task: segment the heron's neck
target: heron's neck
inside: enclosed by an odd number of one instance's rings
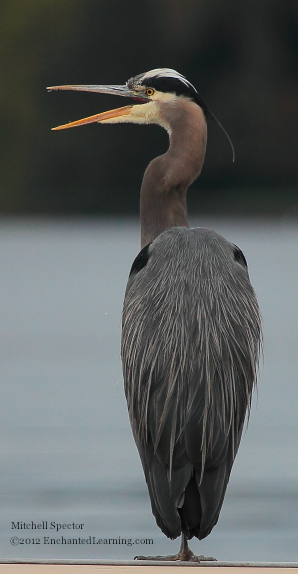
[[[201,171],[204,161],[207,137],[206,120],[200,107],[186,98],[178,98],[174,103],[160,104],[163,123],[170,127],[170,145],[167,153],[154,159],[149,165],[145,172],[141,189],[140,205],[141,227],[141,244],[142,248],[153,240],[161,233],[170,227],[183,226],[188,227],[186,198],[189,185],[197,178]]]

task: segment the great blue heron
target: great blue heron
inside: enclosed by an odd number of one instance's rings
[[[182,542],[179,554],[162,559],[199,561],[206,558],[194,556],[186,542],[194,536],[203,539],[209,534],[218,520],[230,474],[240,441],[245,418],[250,409],[252,390],[256,380],[261,337],[261,320],[257,301],[249,279],[245,257],[240,249],[212,230],[204,228],[188,229],[186,197],[188,187],[200,174],[204,160],[207,136],[206,119],[212,115],[192,84],[183,76],[171,69],[156,69],[132,78],[120,86],[57,86],[49,89],[92,91],[125,96],[141,102],[92,116],[54,129],[68,128],[95,122],[118,123],[158,124],[168,130],[170,141],[168,152],[152,160],[145,172],[141,189],[140,211],[141,217],[141,250],[132,265],[125,296],[123,314],[122,355],[125,390],[133,433],[140,455],[149,491],[153,513],[160,528],[172,540],[182,534]]]

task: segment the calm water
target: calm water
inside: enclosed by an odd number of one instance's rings
[[[167,540],[155,525],[140,464],[132,438],[126,412],[119,356],[121,307],[128,272],[139,247],[138,222],[125,220],[65,222],[0,221],[1,305],[0,336],[1,340],[0,467],[1,476],[0,557],[131,558],[137,553],[174,553],[179,543]],[[265,344],[265,362],[261,369],[258,398],[254,403],[249,428],[242,441],[219,522],[207,540],[191,542],[193,550],[225,560],[257,560],[298,561],[298,383],[297,379],[298,321],[298,228],[294,223],[220,220],[193,220],[193,224],[213,227],[242,248],[248,260],[251,279],[258,296],[264,319]],[[44,544],[44,536],[56,538],[70,538],[153,539],[154,545],[99,544],[73,545]],[[12,530],[12,522],[48,522],[48,530]],[[49,530],[50,523],[84,524],[83,530]],[[40,539],[41,544],[11,545],[11,536]]]

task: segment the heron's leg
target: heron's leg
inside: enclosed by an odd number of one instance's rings
[[[191,551],[188,545],[188,541],[186,536],[182,533],[180,550],[177,556],[178,556],[178,560],[183,561],[193,561],[197,562],[206,561],[216,561],[216,559],[212,557],[206,557],[202,555],[197,556]]]
[[[184,534],[182,534],[180,550],[178,554],[174,555],[164,556],[136,556],[134,560],[170,561],[189,561],[193,562],[210,561],[216,561],[216,559],[212,557],[206,557],[202,555],[198,556],[194,555],[192,551],[189,548],[187,538]]]

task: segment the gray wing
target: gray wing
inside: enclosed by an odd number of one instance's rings
[[[122,355],[125,389],[132,429],[141,459],[149,491],[153,513],[159,526],[168,537],[175,538],[183,531],[189,538],[196,536],[201,539],[208,535],[218,520],[232,466],[239,444],[246,414],[249,410],[253,385],[256,379],[261,333],[260,315],[256,299],[248,277],[245,258],[240,250],[213,231],[201,228],[196,229],[174,228],[164,232],[151,244],[142,250],[133,265],[126,290],[123,313]]]

